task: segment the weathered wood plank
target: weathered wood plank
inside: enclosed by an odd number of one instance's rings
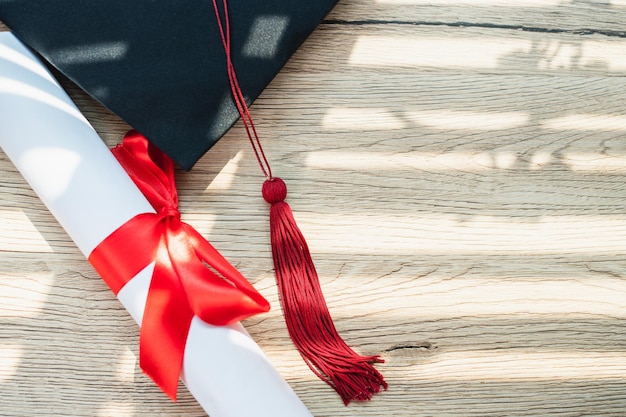
[[[430,25],[460,27],[472,26],[485,27],[505,27],[530,30],[542,32],[560,31],[585,33],[590,32],[601,32],[622,37],[626,34],[623,23],[626,19],[626,3],[622,0],[578,0],[574,1],[554,0],[341,0],[326,20],[358,23],[371,22],[400,22],[410,25]]]
[[[606,36],[598,34],[546,33],[529,32],[500,28],[412,26],[396,24],[367,23],[362,25],[330,24],[322,25],[296,54],[290,62],[288,68],[309,72],[320,72],[358,70],[401,74],[405,72],[447,72],[463,74],[484,73],[499,75],[517,73],[524,74],[625,76],[626,69],[626,38]],[[312,53],[317,59],[309,59]]]

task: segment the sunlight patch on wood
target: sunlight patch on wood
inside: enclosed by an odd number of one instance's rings
[[[17,372],[23,356],[23,348],[21,345],[13,344],[0,344],[0,382],[3,383],[11,379]]]
[[[1,209],[0,213],[3,223],[1,227],[0,247],[0,251],[13,252],[42,253],[52,253],[53,251],[49,244],[22,210],[18,209],[13,210],[9,209]]]
[[[445,110],[436,110],[434,111],[407,111],[405,114],[408,119],[419,125],[444,130],[465,130],[486,131],[510,129],[523,126],[529,122],[530,117],[528,113],[524,112],[487,112],[467,111]]]
[[[622,72],[626,71],[626,41],[616,39],[612,39],[601,41],[565,41],[558,39],[546,39],[535,43],[533,47],[538,57],[537,68],[543,70],[574,70],[578,69],[587,70],[593,69],[604,70],[612,72]]]
[[[559,38],[536,41],[526,37],[513,38],[471,37],[442,38],[436,37],[362,35],[358,37],[349,59],[350,64],[358,66],[422,67],[439,68],[461,68],[494,69],[502,65],[509,65],[509,59],[520,60],[540,70],[599,70],[613,72],[626,72],[626,41],[620,39],[577,41],[566,41]]]
[[[485,152],[462,152],[438,153],[410,152],[400,154],[387,152],[331,152],[321,151],[309,153],[306,158],[307,166],[319,169],[375,171],[396,170],[451,171],[455,170],[476,172],[489,170],[498,167],[493,154]],[[510,155],[505,158],[510,159]]]
[[[51,288],[54,282],[54,276],[52,272],[26,273],[21,272],[12,274],[4,273],[0,273],[0,283],[2,290],[0,293],[0,317],[18,317],[25,318],[38,316],[44,307]]]
[[[593,323],[595,319],[617,322],[626,318],[626,309],[623,305],[623,300],[626,293],[626,280],[621,278],[605,277],[595,275],[572,279],[564,271],[563,278],[543,277],[538,275],[514,277],[494,277],[456,276],[452,279],[437,279],[415,280],[413,288],[394,288],[393,298],[376,301],[377,316],[401,319],[413,316],[417,319],[427,321],[461,318],[470,321],[483,318],[492,319],[494,325],[518,325],[522,327],[524,323],[534,323],[537,331],[551,331],[561,322],[586,322]],[[333,311],[350,316],[367,313],[374,307],[370,304],[333,304]],[[351,277],[350,281],[360,281],[370,277]]]
[[[121,382],[130,384],[134,382],[135,373],[138,368],[136,355],[127,347],[120,352],[115,373],[117,380]]]
[[[581,67],[601,66],[606,66],[609,71],[618,72],[626,71],[626,41],[610,40],[612,41],[586,41],[582,43],[580,62]]]
[[[242,159],[245,151],[241,150],[232,158],[228,161],[207,187],[205,191],[212,190],[226,190],[231,188],[236,175],[239,168],[239,163]]]
[[[472,39],[468,38],[402,37],[368,35],[359,37],[350,56],[349,62],[354,65],[361,66],[401,66],[446,68],[453,67],[476,68],[497,68],[502,58],[513,54],[530,53],[532,49],[532,42],[528,39],[481,38]]]
[[[464,217],[443,214],[417,213],[413,215],[376,215],[357,215],[342,213],[336,215],[307,213],[299,223],[305,236],[318,236],[317,240],[310,237],[309,246],[313,252],[391,254],[499,254],[564,254],[581,253],[585,254],[622,253],[626,250],[626,216],[615,215],[611,216],[584,215],[523,217],[476,215]],[[524,204],[525,196],[520,195],[520,204]],[[416,195],[407,195],[407,198],[420,198]],[[327,233],[329,227],[334,231],[331,235]],[[355,230],[360,230],[356,237]]]
[[[601,380],[610,379],[623,380],[626,376],[626,352],[595,352],[586,350],[579,352],[566,351],[562,352],[508,351],[479,351],[442,353],[435,356],[425,363],[416,365],[412,377],[414,379],[458,381],[471,380],[499,380],[503,381],[524,379],[541,380]]]
[[[542,123],[542,128],[550,130],[564,130],[587,131],[621,131],[626,132],[626,116],[605,114],[572,114],[548,120]]]
[[[585,153],[563,153],[563,161],[568,167],[574,171],[604,173],[626,173],[626,154],[618,155],[608,155]]]
[[[552,162],[553,158],[551,153],[546,151],[539,151],[532,154],[529,167],[532,170],[538,170],[544,168]]]
[[[405,123],[397,116],[387,110],[378,108],[340,108],[336,107],[328,110],[324,116],[322,122],[323,127],[327,129],[352,130],[365,130],[369,131],[401,129],[405,127]]]
[[[97,413],[97,417],[135,417],[135,405],[128,403],[124,403],[117,401],[109,400],[107,404],[103,407],[99,409]]]
[[[503,151],[497,152],[457,152],[439,153],[409,152],[400,154],[388,152],[356,152],[320,151],[310,153],[305,157],[308,168],[349,171],[403,171],[416,170],[430,172],[456,171],[461,172],[482,172],[496,169],[537,170],[544,169],[551,164],[562,165],[567,169],[578,172],[591,172],[604,174],[626,173],[626,154],[609,154],[586,152],[561,152],[557,156],[547,151],[538,151],[532,154],[528,161],[522,161],[516,153]]]
[[[530,119],[530,115],[526,112],[488,112],[449,110],[445,109],[437,110],[407,111],[393,113],[388,110],[380,108],[357,108],[335,107],[328,110],[324,116],[322,122],[323,127],[327,129],[344,130],[361,130],[371,131],[401,129],[407,127],[407,122],[417,125],[440,130],[461,130],[488,131],[510,129],[526,125]]]

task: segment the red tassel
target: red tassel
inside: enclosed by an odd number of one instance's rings
[[[294,219],[291,209],[285,201],[287,190],[285,183],[279,178],[273,178],[264,182],[262,191],[264,199],[271,205],[270,214],[270,226],[271,242],[275,271],[286,322],[290,336],[305,361],[314,373],[336,390],[346,405],[352,400],[367,401],[382,388],[387,389],[387,385],[382,375],[371,364],[385,362],[378,356],[362,356],[353,351],[343,340],[338,333],[331,318],[307,244]]]

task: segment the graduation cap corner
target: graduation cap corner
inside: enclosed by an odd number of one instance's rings
[[[0,18],[16,36],[82,89],[145,136],[184,169],[189,170],[206,151],[211,148],[238,119],[239,115],[232,101],[223,48],[220,39],[211,1],[165,0],[109,0],[105,1],[47,0],[15,0],[0,3]],[[228,4],[231,20],[232,58],[248,106],[253,102],[333,7],[338,0],[236,0]]]

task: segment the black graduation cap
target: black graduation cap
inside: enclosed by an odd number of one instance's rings
[[[232,101],[224,53],[211,0],[183,0],[12,0],[0,2],[0,18],[14,34],[80,87],[140,132],[182,167],[188,170],[240,117]],[[328,13],[338,0],[236,0],[229,3],[232,60],[247,104],[256,99],[290,57]]]

